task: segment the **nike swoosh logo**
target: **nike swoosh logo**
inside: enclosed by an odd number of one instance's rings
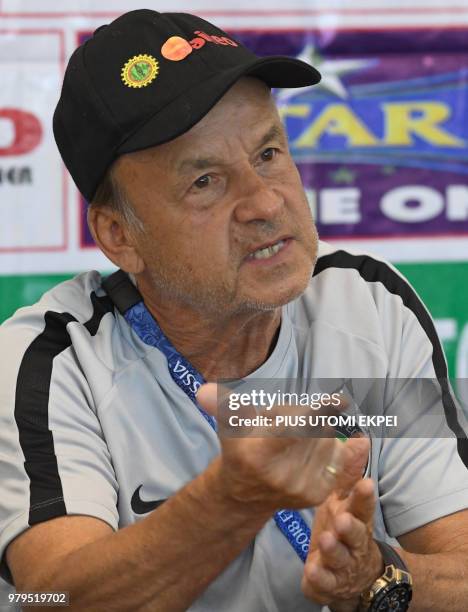
[[[148,513],[152,511],[162,504],[166,499],[157,500],[153,501],[145,501],[141,499],[140,494],[140,490],[143,485],[140,485],[135,491],[132,497],[131,502],[131,507],[133,512],[140,515]]]

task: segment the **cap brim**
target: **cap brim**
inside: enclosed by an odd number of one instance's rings
[[[287,88],[303,87],[317,84],[321,78],[320,73],[312,66],[300,60],[283,56],[269,56],[235,67],[211,77],[188,90],[150,118],[120,144],[116,152],[116,157],[121,154],[133,152],[170,141],[186,132],[203,118],[237,80],[243,76],[255,76],[262,80],[270,87]]]

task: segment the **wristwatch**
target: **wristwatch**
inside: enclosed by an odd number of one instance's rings
[[[376,542],[381,552],[385,568],[383,575],[378,578],[370,588],[361,594],[359,612],[403,612],[408,610],[412,595],[412,578],[403,560],[391,546],[383,542],[377,541]]]

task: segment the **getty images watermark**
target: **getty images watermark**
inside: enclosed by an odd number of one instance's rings
[[[377,437],[448,438],[457,436],[456,421],[466,430],[466,415],[458,403],[447,379],[248,379],[220,381],[218,397],[218,427],[222,435],[234,437],[251,436],[307,436],[316,437],[366,435]]]
[[[304,393],[275,391],[271,393],[262,389],[254,389],[250,392],[228,393],[228,407],[230,411],[237,411],[244,407],[252,407],[266,412],[252,416],[242,416],[238,414],[232,414],[228,416],[228,423],[230,427],[299,427],[364,428],[377,427],[383,425],[387,427],[397,427],[398,415],[390,415],[340,414],[317,414],[329,408],[338,410],[342,407],[346,409],[347,400],[343,391],[330,393],[322,392]],[[286,407],[296,408],[295,413],[289,414],[285,412]],[[303,408],[308,408],[312,411],[309,415]],[[275,412],[274,416],[268,416],[271,411]]]

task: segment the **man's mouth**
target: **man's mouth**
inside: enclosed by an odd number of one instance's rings
[[[251,252],[246,258],[247,261],[256,260],[267,259],[272,257],[279,253],[292,239],[289,237],[284,237],[274,242],[267,244],[264,247],[263,245]]]

